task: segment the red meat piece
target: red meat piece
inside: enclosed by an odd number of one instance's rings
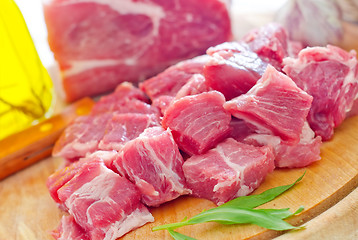
[[[102,161],[95,160],[84,163],[74,177],[60,188],[58,190],[58,196],[75,220],[77,224],[83,228],[87,232],[91,239],[109,239],[114,240],[134,229],[154,220],[148,210],[140,201],[140,194],[134,185],[125,178],[120,176],[107,168]]]
[[[68,239],[75,240],[90,240],[89,236],[87,234],[84,229],[79,226],[75,221],[73,217],[74,216],[63,216],[61,220],[60,224],[57,229],[53,230],[51,234],[57,240],[70,240]]]
[[[226,111],[223,107],[225,100],[224,96],[220,93],[216,91],[211,91],[196,95],[188,96],[179,99],[173,102],[166,110],[162,121],[163,128],[170,128],[174,138],[180,149],[191,155],[204,153],[221,141],[229,134],[230,130],[229,125],[231,118],[230,113]]]
[[[145,114],[128,113],[124,114],[114,114],[111,120],[107,124],[105,130],[105,134],[100,142],[99,141],[98,149],[111,151],[112,150],[121,150],[125,143],[137,137],[147,128],[160,125],[160,122],[158,116],[153,114]]]
[[[175,96],[177,93],[189,80],[194,74],[199,74],[203,72],[204,65],[209,59],[208,55],[203,55],[198,57],[180,62],[170,67],[161,73],[156,76],[149,79],[139,84],[140,87],[153,101],[157,98],[164,95],[176,97]]]
[[[320,136],[315,137],[315,134],[309,126],[306,121],[300,136],[300,141],[296,144],[293,145],[284,141],[277,136],[265,134],[254,134],[248,135],[245,139],[241,140],[246,143],[252,144],[258,146],[269,146],[273,147],[274,152],[275,156],[275,166],[281,168],[296,168],[305,167],[316,161],[321,160],[320,153],[320,148],[322,144],[322,141]]]
[[[347,52],[337,47],[331,46],[325,47],[317,47],[307,48],[301,51],[297,59],[287,57],[284,61],[284,66],[283,71],[302,89],[313,96],[312,107],[307,118],[311,127],[317,135],[322,136],[322,140],[328,140],[332,138],[334,132],[334,128],[340,125],[345,118],[346,114],[352,108],[354,100],[358,92],[358,65],[355,51]]]
[[[225,98],[229,100],[242,94],[247,92],[257,81],[262,75],[267,67],[267,63],[263,62],[256,53],[253,52],[245,43],[231,42],[227,42],[222,44],[212,47],[207,50],[207,54],[211,56],[211,58],[205,66],[204,69],[204,75],[206,79],[207,86],[224,94]]]
[[[311,107],[312,97],[302,90],[287,76],[279,72],[274,67],[269,66],[262,77],[250,91],[224,104],[224,108],[237,118],[242,119],[254,127],[257,132],[263,132],[279,136],[284,140],[293,144],[299,142],[301,132],[308,113]]]
[[[282,67],[282,59],[289,56],[289,43],[287,33],[285,29],[280,25],[276,23],[270,23],[258,29],[255,29],[251,31],[243,37],[242,41],[248,44],[251,50],[255,52],[263,61],[270,64],[276,68],[277,70],[281,71]]]
[[[236,197],[247,195],[257,188],[264,179],[266,175],[274,169],[274,156],[270,147],[255,147],[251,145],[240,143],[231,138],[228,138],[213,149],[202,155],[196,155],[186,160],[183,166],[183,170],[189,187],[192,191],[192,194],[197,197],[209,199],[219,205],[224,203]]]
[[[142,201],[149,206],[158,206],[163,203],[174,199],[182,195],[190,193],[190,191],[186,188],[184,176],[182,169],[183,159],[169,129],[165,131],[162,127],[154,127],[147,129],[137,138],[127,143],[122,150],[119,158],[113,162],[120,173],[130,179],[138,188],[142,195]]]

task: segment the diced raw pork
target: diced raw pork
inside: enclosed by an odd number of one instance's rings
[[[101,97],[99,101],[95,104],[91,111],[91,114],[96,115],[103,113],[116,111],[117,112],[126,113],[131,112],[129,113],[159,114],[159,112],[157,108],[151,106],[148,102],[148,98],[143,91],[138,88],[134,87],[131,83],[126,82],[119,85],[114,92],[108,95]]]
[[[75,176],[58,190],[58,196],[75,220],[77,224],[83,228],[87,232],[91,239],[98,239],[115,240],[130,231],[154,220],[147,208],[140,202],[140,194],[134,185],[125,178],[120,176],[107,168],[102,161],[95,160],[85,162]]]
[[[251,50],[255,52],[262,60],[274,66],[277,70],[281,71],[282,67],[282,62],[283,58],[288,57],[288,38],[286,30],[280,25],[275,23],[270,23],[258,29],[253,30],[243,37],[242,41],[248,44]]]
[[[137,137],[147,128],[155,126],[160,126],[160,121],[157,115],[153,114],[138,114],[134,113],[118,114],[115,113],[112,118],[107,124],[105,130],[105,134],[101,140],[98,145],[98,149],[103,150],[121,150],[125,143]]]
[[[91,110],[91,114],[93,115],[97,115],[103,113],[109,112],[126,113],[135,113],[150,114],[154,114],[158,115],[160,114],[157,108],[154,107],[149,104],[139,100],[135,99],[124,99],[122,100],[115,97],[110,96],[106,96],[105,100],[104,101],[100,101],[94,105],[93,109]]]
[[[267,67],[267,63],[263,62],[256,53],[250,50],[248,46],[244,43],[232,42],[228,42],[212,47],[207,50],[207,54],[212,57],[204,67],[204,76],[205,76],[207,85],[213,89],[219,91],[224,94],[225,98],[229,100],[242,94],[247,92],[257,81],[262,75]]]
[[[160,110],[161,114],[161,115],[165,115],[164,114],[166,110],[174,99],[174,97],[166,95],[162,95],[154,99],[152,103],[152,106],[158,108]]]
[[[240,142],[248,136],[254,133],[255,133],[255,131],[249,127],[247,123],[243,120],[239,119],[233,117],[231,121],[229,127],[230,125],[231,131],[229,137],[230,137]]]
[[[321,135],[323,140],[328,140],[332,138],[335,127],[341,124],[345,117],[352,107],[353,103],[358,91],[358,67],[355,51],[347,52],[337,47],[331,46],[325,47],[317,47],[307,48],[301,51],[297,59],[291,58],[284,59],[284,66],[283,71],[302,89],[313,96],[312,107],[307,118],[310,125],[317,135]]]
[[[112,117],[112,113],[104,113],[106,114],[94,115],[82,116],[78,118],[71,124],[67,127],[55,144],[52,154],[54,156],[60,156],[65,158],[69,160],[77,160],[78,158],[86,156],[87,153],[91,153],[98,149],[98,145],[101,140],[105,134],[105,128],[108,122]]]
[[[128,177],[138,188],[142,195],[142,201],[148,206],[158,206],[163,203],[175,199],[181,195],[191,193],[186,187],[183,171],[182,172],[183,159],[169,129],[165,130],[161,127],[154,127],[147,129],[137,138],[127,143],[122,150],[120,156],[114,163],[120,173],[124,176]]]
[[[61,204],[62,202],[58,197],[57,191],[64,185],[74,177],[79,171],[84,163],[91,161],[102,161],[108,168],[112,168],[112,162],[117,158],[118,154],[116,151],[96,151],[88,156],[70,164],[68,166],[61,168],[48,177],[46,184],[49,190],[51,196],[57,203]]]
[[[134,88],[131,84],[125,83],[117,87],[115,92],[107,96],[101,98],[93,107],[90,115],[78,118],[66,128],[55,145],[53,152],[53,156],[60,156],[70,160],[75,160],[86,155],[100,149],[105,150],[119,150],[125,141],[135,138],[143,131],[145,126],[149,127],[159,124],[160,113],[158,108],[142,101],[147,99],[144,94],[138,88]],[[127,116],[124,114],[130,114]]]
[[[292,145],[287,143],[283,141],[277,136],[270,135],[264,134],[253,134],[249,135],[241,141],[251,144],[255,145],[260,146],[268,145],[273,147],[275,155],[275,166],[281,168],[292,168],[305,167],[316,161],[321,160],[320,153],[320,148],[322,144],[322,141],[320,136],[315,137],[315,134],[309,126],[307,122],[305,122],[302,132],[300,136],[300,141],[296,144]]]
[[[228,138],[206,153],[202,155],[196,155],[186,160],[183,166],[183,170],[189,187],[192,191],[194,196],[208,199],[219,205],[224,203],[236,197],[247,195],[257,188],[269,172],[273,171],[274,167],[274,156],[270,147],[255,147],[251,145],[240,143],[231,138]]]
[[[186,96],[194,95],[212,90],[211,88],[206,85],[206,80],[204,76],[200,74],[194,74],[188,81],[177,93],[175,97],[175,99],[178,99],[183,97]]]
[[[199,74],[193,74],[187,81],[178,91],[175,96],[176,97],[169,95],[159,95],[161,96],[155,98],[152,103],[152,106],[159,108],[163,116],[165,111],[174,100],[177,99],[181,98],[185,96],[193,95],[213,90],[206,85],[206,81],[203,75]]]
[[[51,174],[47,180],[46,184],[48,189],[51,196],[57,203],[61,204],[62,202],[63,201],[59,200],[57,192],[59,188],[60,188],[70,180],[74,177],[81,167],[83,162],[77,161],[65,167],[60,169],[55,172],[52,175]]]
[[[124,81],[137,82],[158,73],[175,62],[203,54],[208,47],[227,41],[231,38],[231,26],[226,1],[218,0],[203,0],[193,1],[189,0],[167,1],[150,0],[146,1],[124,0],[119,1],[99,0],[50,0],[45,3],[44,10],[48,33],[49,44],[59,64],[64,78],[63,83],[68,102],[85,96],[96,95],[114,89],[118,84]]]
[[[109,96],[113,96],[120,100],[121,99],[136,99],[140,100],[144,102],[148,102],[148,98],[143,91],[136,87],[131,83],[127,82],[123,82],[116,87],[114,92],[108,95],[101,97],[101,100],[100,98],[99,102],[104,100],[105,98]]]
[[[174,138],[180,149],[191,155],[204,153],[211,148],[224,139],[230,132],[229,124],[231,119],[230,113],[226,111],[223,107],[225,100],[224,96],[220,93],[216,91],[211,91],[196,95],[188,96],[179,99],[175,101],[169,106],[165,112],[162,122],[163,128],[170,128]]]
[[[210,58],[206,54],[192,59],[182,61],[170,67],[161,73],[139,84],[140,89],[143,91],[154,101],[154,99],[160,96],[166,95],[175,97],[177,93],[188,81],[194,74],[199,74],[203,72],[204,66]]]
[[[224,108],[237,118],[245,120],[246,122],[255,127],[255,131],[262,133],[267,133],[278,136],[285,141],[287,141],[291,144],[295,144],[299,141],[303,126],[311,106],[312,97],[302,90],[287,76],[279,72],[273,66],[268,66],[263,76],[249,92],[229,101],[224,104]]]
[[[295,58],[297,57],[299,53],[304,47],[302,43],[298,41],[293,41],[289,40],[288,43],[288,53],[290,57],[294,57]]]
[[[348,113],[347,111],[346,118],[356,116],[358,115],[358,99],[356,95],[356,99],[355,99],[351,109]]]
[[[53,231],[52,232],[52,236],[57,240],[90,240],[90,239],[84,229],[82,228],[77,224],[72,216],[63,216],[59,225],[58,228]]]
[[[132,83],[124,82],[116,87],[115,91],[113,93],[103,96],[98,100],[94,106],[91,111],[92,114],[97,114],[106,112],[117,111],[128,112],[129,107],[133,109],[135,108],[126,105],[135,105],[137,108],[136,112],[133,110],[129,112],[134,112],[149,113],[156,110],[151,109],[149,105],[145,104],[149,100],[145,93],[138,88],[133,86]],[[133,104],[129,104],[127,103],[133,100]]]

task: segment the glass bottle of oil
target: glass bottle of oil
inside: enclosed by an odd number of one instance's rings
[[[0,3],[0,139],[19,131],[42,119],[51,107],[53,91],[52,82],[37,53],[23,17],[19,9],[13,0],[1,0]]]

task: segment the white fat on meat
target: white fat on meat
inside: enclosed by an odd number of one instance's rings
[[[117,60],[111,59],[103,59],[97,60],[93,59],[95,60],[74,60],[68,61],[68,63],[71,67],[67,69],[62,72],[64,76],[68,77],[74,75],[96,68],[114,66],[119,65],[121,62]]]
[[[274,169],[274,157],[270,147],[255,147],[251,145],[240,143],[231,138],[228,138],[206,153],[201,155],[195,155],[186,160],[183,166],[183,170],[187,181],[188,187],[191,189],[194,196],[208,199],[220,205],[236,197],[247,195],[253,191],[262,182],[266,175]]]
[[[137,209],[134,211],[123,220],[125,221],[120,221],[113,223],[106,233],[104,240],[115,240],[130,231],[139,226],[143,225],[148,222],[154,222],[154,217],[150,214],[143,214],[143,209]]]
[[[178,192],[184,194],[188,193],[188,191],[182,183],[182,179],[178,174],[177,172],[173,171],[173,162],[171,162],[171,165],[167,166],[164,165],[161,159],[164,159],[169,156],[161,156],[163,155],[157,156],[162,153],[160,152],[156,152],[151,146],[147,136],[145,136],[148,132],[153,131],[155,134],[156,130],[158,133],[162,132],[162,128],[160,127],[153,127],[153,128],[146,130],[145,133],[140,135],[141,136],[138,137],[143,139],[144,147],[148,150],[150,154],[150,158],[153,159],[157,166],[161,171],[158,176],[159,177],[163,178],[163,179],[168,177],[166,176],[172,176],[168,180],[170,179],[172,183],[172,190],[176,192]],[[176,144],[173,139],[174,138],[170,138],[171,143],[174,147]],[[170,128],[165,131],[171,136]]]
[[[221,145],[218,145],[216,149],[220,156],[230,168],[237,172],[237,176],[234,181],[235,185],[241,182],[241,178],[244,167],[237,164],[231,162],[230,159],[231,161],[230,155],[235,154],[233,153],[226,156],[222,149]],[[218,181],[218,183],[214,186],[213,191],[215,192],[219,190],[221,189],[219,188],[227,187],[233,184],[233,182],[225,181],[222,182]],[[240,190],[242,186],[243,188],[242,183],[240,188]]]
[[[116,202],[110,197],[117,180],[114,176],[116,174],[107,168],[105,167],[104,163],[100,163],[100,171],[101,173],[91,180],[83,185],[73,193],[71,195],[65,202],[65,204],[68,209],[70,214],[76,218],[76,214],[72,209],[77,209],[75,204],[80,202],[79,199],[91,199],[95,200],[86,210],[87,221],[86,225],[93,226],[93,220],[90,213],[91,207],[99,203],[109,203],[116,204]],[[138,227],[143,225],[148,222],[153,222],[154,220],[153,216],[149,213],[148,209],[142,205],[138,205],[138,208],[134,210],[131,214],[125,216],[125,212],[121,211],[122,217],[117,221],[113,222],[106,226],[102,229],[100,229],[105,235],[104,240],[114,240],[122,236],[131,230]],[[98,156],[108,155],[104,153],[99,153]],[[101,190],[102,191],[98,191],[99,185]]]
[[[81,3],[95,3],[109,6],[112,9],[123,15],[128,14],[136,14],[145,15],[151,19],[153,23],[153,35],[158,35],[159,31],[160,21],[164,18],[166,14],[163,8],[159,6],[152,3],[139,2],[135,2],[131,0],[122,0],[118,1],[108,0],[68,0],[61,3],[63,5],[67,5]]]

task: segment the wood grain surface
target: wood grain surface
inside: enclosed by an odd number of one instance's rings
[[[307,225],[307,229],[299,231],[306,240],[315,230],[323,233],[328,230],[334,231],[336,215],[343,219],[348,215],[354,223],[337,225],[340,228],[349,227],[354,229],[358,228],[357,217],[358,211],[357,206],[349,206],[357,203],[357,191],[351,192],[358,187],[358,116],[346,120],[336,131],[334,138],[330,141],[323,144],[321,155],[322,159],[306,168],[298,169],[286,169],[276,170],[267,176],[266,180],[255,193],[261,192],[272,187],[291,183],[305,171],[307,171],[303,180],[292,189],[273,201],[264,205],[265,208],[281,208],[288,207],[295,211],[301,204],[306,208],[301,214],[288,220],[291,224],[300,225],[312,219]],[[59,223],[61,216],[66,213],[61,211],[50,197],[45,184],[46,178],[62,164],[62,158],[47,158],[28,168],[5,179],[0,182],[0,240],[24,239],[28,240],[39,239],[52,239],[50,233]],[[186,217],[190,217],[206,209],[214,207],[212,203],[206,200],[185,196],[151,210],[155,221],[127,234],[120,239],[126,240],[131,239],[172,239],[165,231],[151,232],[153,226],[179,221]],[[248,239],[269,239],[284,233],[266,230],[256,226],[246,225],[224,226],[214,223],[209,223],[180,228],[178,231],[198,239],[223,239],[227,240]],[[303,239],[300,237],[296,238],[290,233],[286,233],[279,239]],[[342,232],[338,232],[337,239],[351,239],[342,236]],[[334,213],[324,213],[316,218],[320,214],[330,208]],[[332,208],[331,207],[345,197],[349,200],[344,200]],[[323,216],[323,220],[314,221]],[[353,197],[348,194],[352,192]]]

